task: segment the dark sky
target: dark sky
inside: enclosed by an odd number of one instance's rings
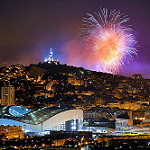
[[[150,0],[0,0],[0,66],[15,64],[19,64],[28,65],[31,63],[38,63],[39,61],[43,62],[45,58],[47,58],[49,54],[49,48],[53,47],[54,54],[54,58],[59,60],[63,63],[69,63],[67,64],[82,66],[94,70],[89,64],[83,64],[78,61],[78,63],[74,62],[69,62],[70,57],[65,49],[69,47],[69,50],[72,51],[72,46],[68,44],[75,40],[77,37],[78,28],[80,28],[82,23],[81,21],[83,17],[85,17],[87,12],[92,13],[99,11],[99,7],[105,7],[109,9],[116,9],[128,15],[137,41],[138,41],[138,58],[136,58],[123,68],[125,69],[118,74],[126,75],[130,76],[135,73],[141,73],[146,78],[150,78],[150,11]]]

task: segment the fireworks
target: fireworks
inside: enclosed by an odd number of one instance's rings
[[[108,72],[116,73],[120,71],[119,70],[123,68],[124,64],[129,62],[135,56],[137,56],[136,43],[136,41],[132,32],[133,31],[130,25],[126,25],[129,20],[128,16],[124,16],[121,12],[117,10],[113,10],[109,11],[105,8],[99,10],[101,11],[97,13],[94,14],[96,15],[88,14],[86,15],[89,17],[83,18],[83,25],[81,29],[80,30],[80,37],[82,37],[82,43],[84,46],[85,50],[84,52],[89,54],[89,57],[90,61],[94,62],[99,64],[99,68],[103,68],[103,71]]]

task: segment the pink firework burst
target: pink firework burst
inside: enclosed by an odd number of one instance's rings
[[[126,25],[129,20],[128,16],[124,16],[121,12],[117,10],[113,10],[109,11],[105,8],[99,10],[101,11],[93,15],[91,14],[87,14],[88,17],[83,18],[83,24],[81,29],[80,27],[80,37],[82,37],[82,43],[85,49],[84,51],[85,53],[89,53],[91,61],[99,64],[98,66],[99,68],[103,68],[102,70],[106,72],[118,73],[123,67],[126,62],[129,63],[132,58],[133,60],[134,56],[138,56],[136,46],[137,41],[136,41],[132,32],[134,32],[133,31],[130,25]]]

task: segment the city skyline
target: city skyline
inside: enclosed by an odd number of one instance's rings
[[[81,51],[76,51],[78,43],[77,36],[78,30],[81,26],[82,22],[82,18],[86,16],[86,13],[93,13],[99,11],[99,7],[105,7],[109,9],[115,9],[119,10],[125,14],[129,16],[131,25],[134,30],[135,37],[138,42],[138,58],[135,58],[127,65],[124,68],[119,74],[124,75],[130,76],[135,73],[141,74],[146,78],[150,78],[150,62],[149,57],[150,53],[149,51],[150,45],[149,41],[150,36],[149,31],[149,26],[150,22],[148,18],[150,13],[149,7],[149,2],[145,0],[141,2],[140,0],[127,1],[123,1],[115,0],[111,2],[107,0],[93,0],[71,1],[67,0],[63,1],[47,1],[49,0],[41,1],[40,0],[31,2],[23,1],[11,1],[7,0],[0,3],[0,8],[1,12],[0,21],[0,60],[1,66],[16,64],[20,64],[27,65],[34,63],[43,62],[46,57],[48,57],[49,52],[49,48],[53,47],[54,58],[60,60],[60,62],[88,69],[99,71],[95,66],[85,62],[83,57],[78,57],[81,55]]]

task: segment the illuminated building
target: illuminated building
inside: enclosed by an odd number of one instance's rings
[[[45,107],[32,111],[24,107],[18,106],[6,106],[1,108],[0,113],[1,118],[0,119],[0,125],[21,126],[22,126],[22,130],[25,132],[32,132],[39,133],[52,130],[56,130],[73,131],[77,131],[82,129],[83,117],[83,110],[79,109],[65,109],[58,107]],[[13,113],[16,112],[20,112],[18,113],[20,114],[16,116],[17,113]]]
[[[48,63],[52,63],[50,62],[54,61],[53,56],[53,52],[51,47],[50,49],[50,54],[48,59]]]
[[[128,133],[144,134],[149,134],[149,126],[141,126],[129,125],[131,124],[130,120],[131,121],[130,119],[122,118],[116,118],[115,121],[115,129],[117,132]]]
[[[68,79],[68,83],[70,83],[72,85],[80,86],[84,86],[85,85],[85,81],[81,79],[77,79],[76,77],[69,76]]]
[[[49,62],[47,63],[57,65],[60,63],[58,60],[54,60],[53,56],[53,52],[51,47],[50,49],[50,53],[48,59],[45,59],[45,62]]]
[[[15,100],[14,102],[15,96],[15,88],[11,86],[6,86],[8,87],[1,87],[1,104],[2,106],[9,105],[15,105]]]
[[[9,139],[16,138],[24,138],[24,133],[23,135],[22,127],[20,126],[16,127],[18,126],[11,126],[7,125],[9,126],[2,126],[4,125],[0,126],[0,136],[4,136],[2,138],[6,139],[5,138]]]

